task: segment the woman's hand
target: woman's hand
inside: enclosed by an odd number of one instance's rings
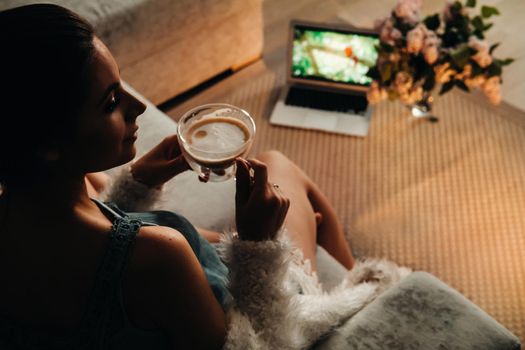
[[[290,203],[288,198],[284,197],[276,185],[269,184],[266,165],[258,160],[253,160],[246,161],[239,158],[237,161],[236,184],[236,221],[239,238],[246,240],[258,241],[274,239],[282,226],[286,216]],[[253,179],[250,175],[250,169],[253,169],[254,174]]]
[[[162,142],[152,149],[131,165],[131,173],[134,179],[150,187],[160,188],[166,182],[175,176],[189,169],[189,166],[181,153],[176,134],[165,138]]]

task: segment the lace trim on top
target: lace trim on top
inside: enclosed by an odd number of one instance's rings
[[[10,320],[0,319],[0,349],[4,345],[12,345],[17,349],[51,349],[55,350],[70,349],[103,349],[105,339],[108,334],[111,321],[113,306],[117,304],[117,289],[121,281],[121,277],[127,262],[129,248],[142,225],[142,221],[119,215],[114,221],[109,237],[109,246],[97,271],[97,276],[82,319],[80,329],[69,332],[55,332],[30,329]]]

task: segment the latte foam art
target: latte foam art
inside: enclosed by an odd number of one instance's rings
[[[187,134],[188,143],[194,148],[204,152],[228,152],[237,150],[245,144],[248,137],[243,125],[239,125],[237,120],[232,119],[231,121],[226,118],[219,118],[213,121],[209,120],[203,120],[190,127]]]

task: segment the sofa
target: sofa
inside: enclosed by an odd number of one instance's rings
[[[72,0],[53,0],[47,1],[25,0],[1,0],[0,11],[6,9],[27,4],[41,2],[54,3],[68,8],[82,15],[95,27],[97,34],[109,47],[120,67],[122,77],[143,94],[150,101],[158,105],[225,71],[236,70],[260,57],[263,43],[262,0]]]

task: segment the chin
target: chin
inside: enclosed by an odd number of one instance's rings
[[[124,158],[124,161],[120,164],[123,164],[129,162],[135,158],[137,152],[134,144],[132,144],[132,146],[128,149],[130,150],[126,150],[126,155],[122,158]]]
[[[121,154],[118,158],[118,160],[114,160],[111,165],[107,167],[104,170],[117,167],[127,163],[131,161],[135,158],[136,154],[136,148],[133,144],[133,146],[122,150]]]

